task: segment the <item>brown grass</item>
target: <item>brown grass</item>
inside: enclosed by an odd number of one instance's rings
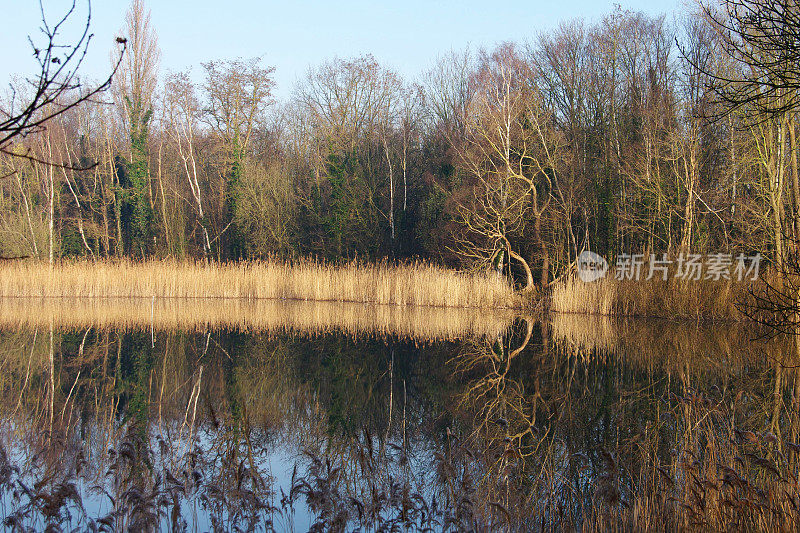
[[[737,308],[737,303],[745,300],[750,283],[725,280],[717,281],[706,280],[686,281],[673,279],[661,280],[620,281],[607,277],[587,284],[574,276],[566,276],[553,286],[550,301],[550,309],[556,313],[571,313],[637,317],[676,318],[698,320],[729,321],[741,321],[745,318]]]
[[[201,299],[88,298],[0,298],[0,328],[39,327],[45,328],[52,324],[57,328],[82,329],[93,327],[129,330],[153,328],[157,330],[177,329],[189,331],[223,328],[249,332],[288,333],[316,335],[337,331],[353,335],[393,335],[431,341],[487,336],[493,338],[506,331],[515,314],[509,309],[482,310],[474,308],[442,308],[364,304],[347,302],[307,302],[292,300]]]
[[[64,262],[51,267],[45,263],[21,261],[0,265],[0,298],[20,297],[121,298],[195,298],[278,299],[369,303],[398,305],[467,308],[504,308],[520,306],[521,301],[506,281],[491,274],[459,272],[423,263],[416,263],[393,266],[385,264],[367,265],[354,263],[338,266],[307,260],[290,263],[274,261],[213,264],[167,261],[135,262]]]

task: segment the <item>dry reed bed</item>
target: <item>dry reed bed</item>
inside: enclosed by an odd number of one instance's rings
[[[470,308],[501,308],[518,306],[521,302],[507,281],[490,274],[460,272],[422,263],[391,266],[386,264],[368,265],[354,263],[340,266],[305,260],[291,263],[273,261],[218,264],[167,261],[133,262],[64,262],[51,267],[45,263],[23,261],[0,265],[0,298],[18,297],[125,298],[203,298],[290,299],[316,301],[361,302],[396,305]]]
[[[737,308],[737,304],[747,299],[750,283],[725,280],[717,281],[708,280],[688,281],[672,279],[665,281],[661,280],[619,281],[612,278],[604,278],[590,283],[584,282],[574,276],[568,276],[554,284],[550,298],[550,310],[556,313],[569,313],[640,317],[677,318],[698,320],[733,321],[743,321],[744,317]]]
[[[469,337],[495,337],[505,331],[513,319],[514,313],[509,309],[483,310],[472,308],[436,308],[413,306],[395,306],[337,302],[313,302],[270,300],[220,299],[171,299],[47,298],[0,298],[0,327],[8,328],[31,327],[47,328],[51,324],[60,329],[111,328],[127,330],[140,330],[152,327],[156,330],[179,329],[189,331],[224,328],[267,333],[294,333],[304,335],[319,335],[336,331],[356,336],[367,335],[392,335],[424,341],[454,340]]]

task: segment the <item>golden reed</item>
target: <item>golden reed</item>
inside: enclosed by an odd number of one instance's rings
[[[709,280],[689,281],[674,279],[663,280],[619,281],[608,277],[587,284],[571,274],[554,283],[550,297],[550,310],[556,313],[568,313],[611,316],[645,317],[718,321],[741,321],[745,318],[740,312],[737,306],[747,301],[751,283],[726,280],[716,281]]]
[[[218,264],[212,263],[164,261],[132,262],[128,261],[112,262],[65,261],[52,266],[35,261],[14,261],[0,265],[0,298],[197,298],[298,300],[463,308],[511,308],[520,306],[522,302],[505,280],[492,274],[459,272],[424,263],[411,263],[394,266],[383,263],[369,265],[352,263],[338,266],[310,260],[296,262],[262,261]]]

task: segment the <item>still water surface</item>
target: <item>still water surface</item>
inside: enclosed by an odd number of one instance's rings
[[[797,491],[795,450],[800,382],[788,340],[754,341],[746,328],[561,316],[538,319],[474,311],[412,310],[307,303],[3,302],[0,317],[0,513],[6,528],[85,530],[392,530],[555,530],[650,524],[658,529],[692,527],[762,527],[782,523],[777,511],[790,508]],[[730,467],[765,497],[753,510],[738,502],[751,499],[744,487],[721,481]]]

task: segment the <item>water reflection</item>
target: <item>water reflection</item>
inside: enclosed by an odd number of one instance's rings
[[[294,300],[198,299],[120,299],[108,298],[86,299],[53,298],[45,299],[0,299],[0,327],[18,328],[46,327],[52,322],[61,328],[82,329],[94,327],[123,330],[152,329],[173,329],[196,332],[211,328],[263,333],[315,335],[338,332],[354,336],[371,335],[393,335],[428,341],[450,340],[473,336],[497,336],[503,334],[514,317],[512,310],[381,305],[335,302],[310,302]]]
[[[405,528],[442,530],[682,529],[686,528],[789,529],[797,528],[798,373],[788,341],[751,342],[745,327],[717,329],[666,323],[618,322],[563,316],[540,321],[524,316],[507,325],[455,340],[441,333],[432,339],[405,334],[356,335],[342,327],[317,328],[312,336],[298,328],[206,327],[166,328],[134,324],[59,323],[54,313],[6,324],[0,332],[0,511],[7,527],[118,530],[175,529],[337,530]]]

